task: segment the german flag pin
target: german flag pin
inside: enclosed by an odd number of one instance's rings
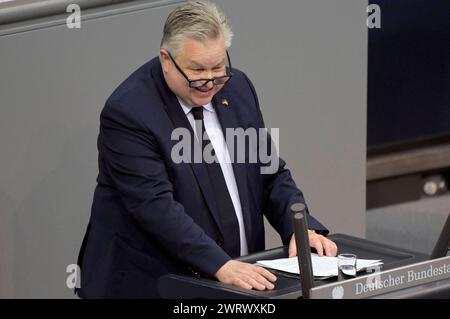
[[[223,106],[228,107],[229,105],[229,103],[227,99],[222,99],[221,103],[222,103]]]

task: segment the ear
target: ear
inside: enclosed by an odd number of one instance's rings
[[[168,73],[169,71],[171,60],[168,53],[165,49],[160,49],[160,60],[162,67],[164,73]]]

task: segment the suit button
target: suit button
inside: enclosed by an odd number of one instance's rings
[[[216,242],[218,246],[219,245],[221,247],[223,247],[224,243],[224,241],[220,239],[219,238]]]

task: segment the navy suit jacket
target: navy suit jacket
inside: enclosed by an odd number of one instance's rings
[[[170,139],[174,128],[184,127],[192,132],[192,128],[175,95],[170,91],[164,79],[159,58],[154,58],[129,76],[114,92],[107,101],[100,115],[100,130],[98,138],[99,170],[90,219],[79,256],[79,264],[81,268],[81,287],[78,291],[79,296],[87,298],[135,298],[158,297],[157,281],[160,276],[167,273],[195,273],[211,277],[230,258],[221,248],[223,240],[217,208],[205,165],[200,163],[174,163],[171,159],[172,147],[180,141]],[[290,208],[291,204],[305,201],[301,192],[296,186],[283,160],[279,158],[278,168],[274,174],[260,174],[262,163],[234,163],[233,167],[242,207],[249,253],[264,250],[264,236],[263,213],[280,235],[285,245],[293,232]],[[233,77],[216,95],[212,101],[224,133],[226,128],[264,128],[264,123],[254,88],[247,76],[239,70],[233,69]],[[326,229],[308,213],[308,227],[326,233]],[[222,104],[223,99],[227,99],[228,107]]]

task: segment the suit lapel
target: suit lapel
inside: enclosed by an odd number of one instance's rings
[[[154,81],[166,107],[166,111],[173,124],[174,128],[184,127],[190,131],[191,141],[192,147],[194,143],[198,143],[196,139],[192,128],[186,115],[180,105],[176,97],[167,86],[160,66],[152,68],[152,75],[155,81]],[[203,163],[193,163],[192,160],[189,164],[193,172],[202,192],[207,205],[219,230],[222,232],[219,213],[212,189],[207,169]],[[193,153],[193,148],[191,150]]]
[[[246,163],[236,163],[237,153],[236,147],[237,143],[234,143],[234,150],[228,150],[230,154],[235,154],[234,159],[231,157],[232,165],[238,189],[242,210],[246,235],[247,239],[251,238],[251,233],[252,229],[251,224],[251,213],[249,205],[249,201],[248,184]],[[218,115],[218,117],[225,139],[226,137],[226,129],[229,128],[235,129],[241,127],[245,129],[239,121],[236,111],[236,108],[241,107],[238,105],[233,105],[231,100],[222,90],[217,93],[213,99],[212,103]],[[252,244],[248,239],[248,245]],[[252,248],[249,245],[249,250]],[[226,147],[229,147],[228,143]]]

